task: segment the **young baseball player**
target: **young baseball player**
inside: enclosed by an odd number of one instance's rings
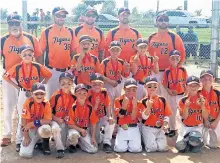
[[[16,151],[19,152],[22,139],[21,124],[21,115],[22,107],[26,99],[30,97],[31,95],[31,88],[34,83],[43,81],[45,84],[49,80],[52,74],[49,70],[40,64],[32,61],[33,59],[34,54],[34,50],[32,46],[26,45],[24,45],[20,47],[20,57],[22,58],[22,62],[13,66],[8,72],[4,74],[3,78],[11,84],[17,89],[19,90],[19,95],[18,100],[17,107],[19,118],[19,119],[16,136]]]
[[[200,92],[207,100],[210,108],[210,112],[208,120],[208,124],[206,127],[208,128],[208,132],[207,145],[208,146],[211,148],[217,148],[218,146],[218,142],[220,139],[220,122],[219,124],[220,116],[220,112],[219,108],[220,104],[219,97],[220,97],[220,93],[217,89],[213,88],[214,76],[211,70],[203,70],[200,75],[200,81],[202,84],[202,89]]]
[[[180,129],[176,143],[176,147],[178,151],[183,152],[189,151],[193,152],[197,152],[201,150],[201,148],[203,145],[203,141],[204,127],[203,122],[207,123],[208,119],[209,111],[209,106],[207,101],[198,91],[200,87],[200,85],[199,78],[195,76],[191,76],[187,78],[186,85],[188,90],[188,94],[187,96],[182,98],[179,103],[180,115],[182,119],[183,124]],[[195,136],[200,139],[196,141],[197,143],[194,142],[195,138]],[[195,133],[196,130],[196,135]]]
[[[76,152],[76,145],[79,144],[79,145],[83,151],[90,153],[96,153],[98,150],[98,148],[96,140],[96,125],[98,121],[98,117],[97,117],[95,112],[91,105],[89,105],[87,100],[88,96],[88,88],[83,84],[78,84],[75,88],[75,95],[77,98],[75,103],[69,113],[69,118],[67,122],[69,129],[68,134],[68,138],[70,141],[69,151],[73,153]]]
[[[49,101],[45,100],[45,87],[43,84],[39,83],[35,83],[32,87],[32,97],[27,99],[24,104],[23,106],[22,113],[22,125],[23,139],[21,144],[20,153],[19,153],[21,157],[30,158],[33,156],[34,147],[38,140],[42,138],[43,140],[43,152],[45,155],[49,155],[50,153],[49,143],[49,139],[51,135],[51,128],[49,124],[51,123],[52,117],[51,109]]]
[[[74,56],[71,62],[72,66],[73,73],[75,76],[75,84],[77,84],[81,83],[86,85],[89,86],[91,85],[90,80],[90,75],[97,72],[98,73],[102,73],[102,68],[101,70],[99,59],[95,56],[90,53],[90,52],[92,45],[92,38],[87,35],[82,35],[79,40],[80,53],[75,55]]]
[[[152,72],[157,73],[159,72],[158,59],[158,58],[156,55],[155,57],[149,56],[147,52],[148,44],[147,40],[143,39],[144,38],[139,38],[136,42],[136,47],[137,51],[136,55],[132,56],[130,60],[132,75],[133,73],[133,78],[138,81],[137,98],[139,100],[140,100],[146,96],[146,93],[144,87],[144,82],[146,78],[152,74]]]
[[[97,124],[97,133],[96,131],[97,141],[99,143],[101,143],[100,132],[100,128],[104,126],[104,131],[103,146],[103,150],[107,153],[109,153],[113,151],[111,144],[112,135],[114,130],[114,126],[115,126],[112,113],[112,109],[110,105],[110,99],[106,90],[104,87],[104,80],[102,75],[97,73],[90,75],[91,87],[91,88],[89,91],[88,99],[92,106],[95,112],[97,117],[99,118],[99,122]]]
[[[176,121],[179,113],[177,114],[178,107],[179,101],[182,98],[185,91],[186,84],[186,80],[188,76],[185,68],[179,66],[180,58],[180,52],[177,50],[172,50],[169,55],[170,56],[169,58],[170,66],[166,69],[165,69],[163,77],[162,84],[166,90],[168,94],[167,96],[167,100],[170,106],[172,111],[172,115],[170,117],[169,123],[170,131],[166,133],[167,136],[172,137],[176,135],[176,129],[177,131],[176,125]]]
[[[141,117],[141,112],[140,107],[141,103],[138,102],[136,97],[137,93],[137,81],[132,78],[130,78],[125,80],[124,84],[124,88],[125,94],[115,99],[114,105],[115,109],[115,115],[117,119],[118,128],[115,143],[114,150],[117,152],[125,152],[127,151],[136,153],[142,151],[141,140],[141,136],[139,128],[137,125],[139,117],[140,119]]]
[[[52,128],[53,137],[55,141],[57,153],[57,158],[62,158],[64,157],[64,153],[66,142],[68,128],[66,122],[69,110],[71,109],[74,102],[75,102],[76,98],[75,96],[71,94],[71,90],[73,83],[73,78],[72,74],[68,73],[69,72],[65,72],[61,74],[59,78],[60,86],[61,89],[59,89],[54,93],[50,99],[51,109],[52,107],[53,120],[51,124]]]
[[[124,62],[123,60],[118,58],[122,50],[121,45],[119,41],[112,41],[110,44],[108,51],[110,52],[111,56],[102,61],[101,66],[101,67],[103,71],[104,79],[105,83],[104,87],[107,89],[109,96],[111,100],[111,104],[113,105],[115,98],[119,97],[123,88],[123,77],[125,78],[129,76],[130,72],[130,68],[129,64]]]
[[[164,151],[168,150],[166,137],[164,134],[164,130],[168,129],[169,117],[172,115],[169,105],[164,97],[159,96],[157,95],[157,91],[159,84],[156,78],[154,77],[147,77],[145,83],[145,88],[148,92],[148,96],[141,100],[142,106],[143,104],[142,119],[142,124],[143,122],[142,130],[142,134],[146,152]]]

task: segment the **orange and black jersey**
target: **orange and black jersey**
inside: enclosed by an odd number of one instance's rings
[[[4,79],[7,80],[14,78],[17,82],[19,87],[23,88],[27,90],[31,90],[33,84],[37,82],[41,82],[41,78],[43,78],[47,79],[51,78],[52,74],[49,70],[49,69],[38,63],[34,62],[29,63],[29,64],[21,62],[22,63],[17,64],[10,69],[10,70],[5,72],[3,76]]]
[[[42,53],[40,46],[37,39],[32,35],[28,33],[24,32],[22,32],[20,37],[18,38],[19,39],[15,38],[9,34],[7,34],[1,38],[1,54],[3,58],[3,69],[5,69],[7,71],[11,68],[16,64],[20,63],[22,60],[20,56],[19,57],[20,51],[20,47],[25,44],[32,46],[34,49],[34,55],[35,57],[39,57]]]
[[[123,59],[125,61],[129,62],[131,56],[135,55],[136,51],[135,45],[138,38],[141,38],[141,36],[139,32],[135,29],[130,27],[128,28],[123,28],[117,27],[112,29],[107,33],[106,40],[106,47],[105,54],[106,52],[106,57],[110,56],[109,52],[108,51],[109,46],[112,41],[119,41],[122,47],[122,50],[120,56],[119,54],[119,58]]]
[[[104,59],[101,64],[101,68],[103,71],[103,75],[108,78],[116,81],[120,81],[122,80],[122,76],[124,77],[128,77],[129,75],[129,73],[125,73],[125,69],[124,62],[123,60],[118,58],[116,63],[113,63],[111,57],[107,57],[109,58]]]
[[[169,89],[177,91],[178,96],[179,95],[183,95],[185,91],[186,81],[188,77],[186,69],[183,67],[172,68],[171,66],[165,70],[164,73],[162,82],[163,86],[169,88]]]
[[[74,37],[72,29],[67,27],[63,27],[60,29],[55,25],[51,25],[51,26],[42,31],[40,41],[40,43],[42,50],[46,52],[45,61],[44,65],[55,68],[59,68],[61,69],[70,67],[71,58],[71,54],[74,47],[73,38]]]
[[[75,34],[74,41],[74,49],[76,49],[76,52],[79,53],[80,53],[79,42],[79,38],[83,35],[89,35],[92,39],[92,47],[90,53],[96,56],[97,57],[99,57],[99,51],[104,51],[105,46],[105,42],[104,33],[102,30],[97,27],[93,26],[91,30],[88,26],[89,25],[82,24],[84,25],[79,26],[74,29],[74,36]]]
[[[210,92],[208,92],[203,89],[199,91],[207,100],[210,108],[209,120],[211,121],[216,119],[218,116],[220,112],[220,100],[219,102],[220,98],[219,100],[220,96],[220,91],[214,88],[212,88]]]
[[[50,99],[50,103],[52,110],[53,115],[54,115],[61,118],[65,118],[68,114],[69,110],[71,109],[73,104],[74,104],[76,100],[76,96],[71,94],[71,93],[68,94],[63,92],[60,88],[59,90],[58,90],[52,95]]]
[[[90,102],[93,107],[95,106],[95,101],[98,97],[100,100],[100,102],[98,107],[96,111],[96,115],[99,119],[107,115],[107,109],[110,105],[110,97],[109,97],[106,89],[104,88],[103,87],[99,93],[96,93],[91,90],[89,90],[88,97],[89,104]]]

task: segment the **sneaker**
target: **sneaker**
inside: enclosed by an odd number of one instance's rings
[[[34,148],[34,149],[42,151],[43,150],[42,145],[43,147],[43,143],[41,141],[40,143],[36,143],[35,147]]]
[[[112,145],[107,144],[103,144],[103,151],[107,153],[112,153],[113,151],[112,147],[110,146]]]
[[[50,155],[51,153],[49,145],[49,138],[44,138],[43,141],[42,148],[44,156],[45,155]]]
[[[16,152],[19,152],[20,150],[20,148],[21,144],[16,144]]]
[[[64,156],[64,150],[57,150],[57,154],[56,158],[63,158]]]
[[[69,153],[76,153],[77,151],[76,146],[70,145],[69,148]]]
[[[9,145],[10,143],[11,145],[11,139],[9,138],[3,138],[1,142],[1,147],[5,147]]]
[[[173,137],[176,135],[176,131],[174,130],[170,130],[170,131],[167,136],[172,138]]]

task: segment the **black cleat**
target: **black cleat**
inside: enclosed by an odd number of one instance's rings
[[[42,150],[44,155],[50,155],[51,153],[49,145],[49,138],[45,138],[43,139]]]
[[[20,150],[20,148],[21,144],[16,144],[16,152],[19,152]]]
[[[112,153],[113,151],[112,147],[110,146],[112,145],[107,144],[103,144],[103,151],[107,153]]]
[[[76,146],[70,145],[69,148],[69,153],[76,153],[77,151]]]
[[[56,158],[63,158],[64,156],[64,150],[57,150],[57,154]]]

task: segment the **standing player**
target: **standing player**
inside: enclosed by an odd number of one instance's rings
[[[40,44],[43,51],[44,53],[45,51],[45,56],[42,56],[42,63],[51,70],[52,74],[52,78],[48,81],[47,87],[47,91],[48,99],[49,99],[51,95],[55,92],[58,87],[59,89],[59,77],[62,72],[65,72],[70,69],[71,64],[71,60],[73,48],[73,30],[70,28],[64,26],[66,15],[69,13],[63,8],[57,7],[55,8],[54,8],[52,12],[53,16],[54,24],[42,31],[40,40]]]
[[[1,48],[0,52],[2,56],[3,60],[3,71],[4,73],[10,69],[15,65],[21,62],[22,59],[21,59],[19,55],[20,53],[19,49],[21,45],[27,44],[31,45],[34,49],[35,53],[34,52],[34,57],[39,57],[41,54],[41,50],[38,42],[36,38],[33,36],[27,33],[22,31],[21,18],[18,14],[12,14],[7,17],[8,29],[8,33],[2,37],[1,38]],[[18,92],[13,86],[4,80],[2,82],[3,99],[4,115],[4,125],[3,138],[1,144],[2,147],[9,145],[11,143],[12,121],[12,114],[16,104],[17,104]]]
[[[17,109],[19,117],[19,119],[16,136],[16,151],[18,152],[20,149],[20,145],[22,140],[21,125],[21,117],[22,107],[26,99],[30,97],[31,95],[30,90],[31,92],[32,85],[37,82],[41,82],[41,81],[45,83],[49,80],[52,75],[50,71],[45,67],[40,64],[33,62],[34,50],[31,46],[27,45],[24,45],[20,47],[20,57],[22,58],[22,62],[14,66],[8,71],[4,74],[3,78],[7,81],[17,89],[19,90]]]
[[[109,52],[108,54],[108,49],[111,42],[114,41],[119,41],[122,46],[122,51],[118,58],[120,58],[125,61],[129,63],[130,59],[131,56],[135,55],[136,51],[135,46],[136,40],[141,37],[140,33],[135,29],[130,27],[129,24],[129,22],[130,10],[126,8],[120,8],[118,12],[119,26],[110,30],[107,34],[106,39],[106,57],[110,56]]]
[[[163,85],[167,92],[167,100],[172,110],[172,115],[169,122],[170,132],[168,133],[167,131],[166,135],[169,135],[167,136],[172,137],[176,135],[176,129],[177,131],[176,121],[179,117],[177,113],[178,113],[178,105],[180,100],[183,96],[185,91],[186,84],[186,80],[188,77],[187,73],[185,68],[178,65],[180,61],[180,54],[178,50],[174,50],[170,52],[169,57],[170,66],[164,71],[164,76],[162,82]]]
[[[91,85],[90,80],[90,75],[97,72],[98,73],[102,73],[102,68],[101,70],[99,59],[95,56],[90,53],[90,50],[92,46],[92,38],[87,35],[82,35],[79,40],[80,48],[80,53],[75,55],[74,56],[71,62],[73,69],[73,73],[75,76],[75,83],[76,85],[80,83],[90,86]]]
[[[66,123],[69,110],[71,109],[74,102],[75,102],[76,98],[75,96],[71,94],[71,90],[73,83],[73,77],[70,73],[66,72],[65,72],[60,75],[59,80],[61,89],[59,89],[54,93],[50,99],[51,109],[52,107],[53,120],[51,124],[52,128],[53,137],[55,141],[56,145],[57,154],[57,158],[61,158],[64,157],[64,152],[67,138],[68,128]]]
[[[161,83],[165,69],[169,67],[169,55],[172,50],[177,50],[179,51],[181,55],[181,59],[180,60],[179,65],[182,66],[185,60],[185,51],[183,42],[179,35],[176,34],[168,30],[169,20],[168,16],[164,14],[161,14],[157,16],[156,21],[158,29],[158,32],[155,33],[149,36],[148,41],[148,49],[149,53],[151,56],[155,56],[155,55],[159,57],[159,68],[160,72],[159,73],[154,75],[160,83]],[[159,90],[159,94],[165,97],[166,97],[166,90],[162,87],[164,86],[160,85]]]
[[[136,42],[136,44],[137,54],[131,57],[130,63],[131,65],[131,71],[134,79],[138,81],[137,97],[139,101],[140,100],[144,97],[146,96],[146,92],[144,88],[144,84],[145,80],[148,76],[152,75],[152,72],[157,73],[159,72],[158,61],[158,57],[156,56],[153,57],[148,55],[147,51],[148,41],[142,38],[139,38]]]
[[[105,42],[104,33],[102,30],[95,26],[95,23],[98,17],[97,9],[96,11],[95,9],[90,7],[85,12],[85,16],[83,17],[84,23],[81,25],[75,28],[74,33],[74,48],[76,48],[76,52],[79,53],[80,53],[80,51],[79,40],[82,35],[87,35],[91,37],[92,39],[92,45],[91,50],[90,52],[102,61],[104,58],[104,54]]]

